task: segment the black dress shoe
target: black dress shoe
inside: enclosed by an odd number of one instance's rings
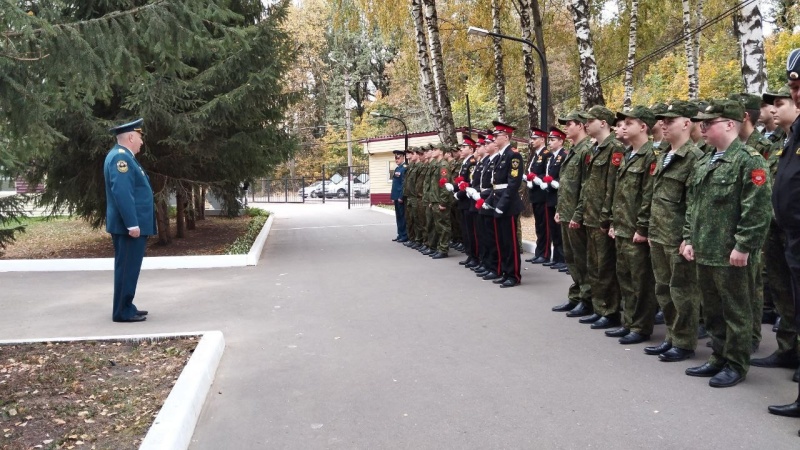
[[[584,303],[580,302],[570,311],[566,313],[566,317],[579,317],[588,316],[592,314],[592,309]]]
[[[586,324],[593,323],[601,319],[603,317],[602,316],[596,313],[592,313],[592,314],[586,317],[579,319],[579,323]]]
[[[508,277],[503,276],[503,277],[493,280],[492,283],[497,284],[501,284],[505,282],[508,278]]]
[[[698,377],[712,377],[718,374],[722,369],[722,368],[715,366],[708,362],[707,362],[700,366],[687,368],[685,371],[686,375]]]
[[[408,247],[412,249],[417,250],[421,247],[421,244],[416,242],[415,242],[408,246]]]
[[[424,254],[422,255],[429,256],[436,253],[436,250],[429,248],[421,253]]]
[[[394,238],[392,240],[393,242],[397,242],[399,239],[399,237]]]
[[[590,329],[605,329],[621,325],[620,324],[620,320],[616,317],[610,316],[603,316],[598,320],[591,324]]]
[[[722,388],[734,386],[745,380],[745,375],[741,375],[733,369],[727,366],[709,380],[709,385],[712,387]]]
[[[487,274],[482,277],[482,279],[487,280],[494,280],[501,277],[499,275],[493,272],[488,272]]]
[[[664,353],[668,351],[672,348],[672,344],[668,341],[664,341],[657,346],[649,346],[644,348],[644,352],[649,355],[659,355]]]
[[[683,349],[678,347],[674,347],[669,350],[659,355],[659,360],[666,362],[677,362],[692,358],[696,353],[692,350]]]
[[[663,311],[658,311],[655,316],[655,325],[661,325],[665,324],[665,320]]]
[[[404,243],[408,242],[408,239],[406,238],[401,238],[396,241],[396,242],[400,243]]]
[[[556,263],[548,267],[552,270],[559,270],[567,267],[565,263]]]
[[[800,367],[797,368],[799,369],[796,369],[792,378],[792,381],[798,383],[796,382],[800,382]]]
[[[486,271],[486,269],[482,264],[478,262],[477,265],[474,266],[469,269],[473,271],[475,272]]]
[[[552,311],[557,312],[565,312],[570,311],[576,307],[578,305],[575,303],[566,302],[566,303],[551,308]]]
[[[468,269],[473,269],[477,267],[478,267],[479,263],[477,260],[472,260],[471,262],[467,263],[464,267]]]
[[[115,320],[113,321],[116,322],[140,322],[144,321],[148,318],[147,317],[143,315],[135,315],[132,317],[127,319]]]
[[[751,366],[772,368],[775,367],[790,368],[795,369],[800,366],[800,362],[796,354],[792,355],[782,354],[777,352],[777,351],[766,357],[751,359]]]
[[[449,257],[448,253],[442,252],[438,252],[430,257],[433,259],[442,259],[447,258]]]
[[[549,261],[545,258],[541,256],[539,256],[530,261],[531,263],[536,264],[543,264],[548,262]]]
[[[641,343],[649,340],[650,336],[636,332],[631,332],[619,339],[619,343],[623,345],[628,345]]]
[[[709,337],[709,335],[707,331],[704,326],[705,325],[700,324],[698,328],[698,340],[701,339],[705,339]]]
[[[788,417],[793,417],[795,418],[800,417],[800,402],[796,401],[795,402],[787,405],[769,406],[768,410],[771,414]]]
[[[491,272],[483,268],[483,270],[476,270],[475,272],[475,276],[483,278],[481,277],[485,276]]]
[[[559,269],[558,272],[568,274],[566,275],[570,275],[570,273],[568,267],[566,267]]]
[[[141,316],[146,316],[150,313],[146,310],[137,310],[137,311],[136,315]]]
[[[542,266],[547,267],[551,266],[557,263],[550,261],[552,262],[546,262],[542,263]]]
[[[508,278],[504,283],[500,284],[501,289],[502,288],[509,288],[514,287],[520,284],[516,279],[512,278]]]
[[[423,244],[417,250],[422,253],[423,253],[429,250],[430,248]]]
[[[619,327],[617,328],[605,331],[605,335],[609,337],[616,337],[618,338],[623,337],[629,334],[630,330],[628,328],[624,327]]]

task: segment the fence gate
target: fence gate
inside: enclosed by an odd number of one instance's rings
[[[304,197],[303,192],[306,185],[304,177],[295,179],[257,179],[250,187],[250,191],[248,196],[252,202],[283,203],[304,203]]]

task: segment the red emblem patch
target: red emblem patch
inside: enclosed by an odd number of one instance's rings
[[[650,168],[649,173],[651,176],[655,174],[657,164],[654,162],[652,162]]]
[[[752,181],[756,186],[760,186],[766,183],[767,177],[765,170],[761,169],[756,169],[751,172],[751,177]]]
[[[448,173],[447,169],[443,168],[441,170],[441,174],[444,178],[445,177],[449,174]]]
[[[613,165],[619,167],[623,158],[623,154],[618,152],[612,154],[612,158],[611,161]]]
[[[591,155],[587,154],[585,158],[585,164],[588,165],[590,164],[591,159]]]

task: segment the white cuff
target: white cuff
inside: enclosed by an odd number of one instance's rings
[[[531,181],[527,181],[527,186],[529,189],[533,189],[533,182]]]
[[[445,183],[445,187],[448,191],[453,192],[454,189],[452,184],[448,182],[449,183]]]
[[[558,189],[560,185],[558,181],[555,180],[550,183],[551,185],[554,189]]]

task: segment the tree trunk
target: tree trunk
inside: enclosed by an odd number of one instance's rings
[[[631,0],[630,11],[630,24],[628,50],[627,65],[626,65],[624,81],[624,93],[623,108],[629,108],[632,106],[633,84],[633,77],[637,40],[638,14],[638,0]]]
[[[506,82],[503,67],[502,39],[497,37],[493,37],[494,58],[495,80],[495,85],[497,97],[497,116],[499,121],[505,122],[506,110],[506,95],[505,90]],[[492,30],[495,33],[501,33],[500,26],[500,0],[492,0],[491,4],[492,12],[492,21],[493,25]]]
[[[531,0],[531,10],[532,32],[536,38],[535,42],[547,62],[547,54],[544,40],[543,23],[540,9],[539,0]],[[548,123],[555,124],[556,120],[555,112],[553,106],[553,101],[548,102]],[[548,87],[548,92],[544,93],[540,92],[540,98],[544,98],[545,94],[549,98],[551,98],[549,86]]]
[[[700,40],[702,32],[697,32],[694,37],[694,62],[696,69],[698,73],[698,97],[699,95],[699,71],[701,58],[700,49]],[[697,0],[696,9],[696,28],[698,28],[705,23],[704,12],[704,6],[705,0]]]
[[[528,123],[528,129],[526,133],[526,138],[531,129],[540,126],[537,94],[535,88],[535,71],[533,55],[533,51],[528,44],[522,44],[523,56],[523,61],[525,80],[526,105],[529,118]],[[531,28],[531,0],[517,0],[517,4],[519,9],[519,18],[522,35],[522,39],[532,42]]]
[[[698,72],[696,64],[696,59],[695,42],[694,37],[689,35],[692,29],[691,24],[690,0],[682,0],[683,12],[684,47],[687,63],[688,87],[688,96],[690,100],[698,100]]]
[[[153,191],[155,194],[154,200],[156,211],[156,219],[159,245],[167,245],[171,242],[169,218],[169,211],[167,199],[166,178],[161,175],[154,174],[151,178]]]
[[[734,28],[738,38],[741,55],[741,69],[745,93],[760,94],[766,90],[767,81],[762,23],[762,18],[758,2],[751,2],[742,8],[734,17]],[[742,0],[741,3],[745,3],[749,0]]]
[[[176,189],[176,238],[185,238],[186,222],[186,194],[183,186],[179,184]]]
[[[436,96],[436,90],[433,81],[433,76],[431,70],[431,63],[428,50],[422,6],[422,0],[411,0],[412,16],[414,20],[417,51],[417,60],[419,65],[422,90],[424,92],[427,106],[433,121],[434,128],[441,131],[441,114],[438,102]]]
[[[199,187],[195,189],[197,189],[199,195],[195,195],[196,207],[196,214],[197,220],[205,220],[205,200],[207,192],[205,187]]]
[[[425,17],[427,25],[428,39],[438,102],[441,118],[441,127],[438,132],[443,143],[449,146],[453,146],[457,144],[455,128],[450,100],[450,96],[445,75],[441,44],[438,25],[438,18],[436,8],[435,0],[423,0],[425,7]]]
[[[193,185],[187,192],[187,207],[186,222],[187,230],[196,230],[196,203],[195,198],[197,194],[197,188]]]
[[[582,109],[587,109],[595,105],[604,105],[605,103],[601,86],[599,80],[599,75],[594,53],[589,24],[589,15],[588,0],[571,0],[570,8],[576,33],[576,39],[578,47],[580,62],[579,69],[581,104]]]

